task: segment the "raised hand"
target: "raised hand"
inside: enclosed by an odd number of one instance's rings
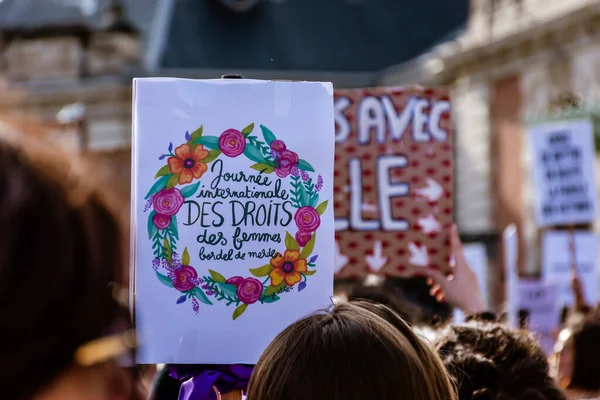
[[[461,243],[456,225],[453,225],[450,232],[450,237],[451,253],[455,261],[452,267],[452,272],[447,276],[440,271],[427,268],[423,271],[428,277],[427,283],[431,286],[430,293],[433,296],[439,301],[445,301],[467,313],[478,313],[487,311],[487,306],[484,300],[476,275],[469,265],[465,257],[462,243]]]

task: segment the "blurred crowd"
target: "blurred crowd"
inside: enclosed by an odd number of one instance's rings
[[[125,233],[107,189],[94,182],[95,164],[62,151],[42,138],[26,139],[11,127],[4,127],[0,142],[0,303],[2,319],[0,334],[5,345],[0,354],[2,398],[14,400],[116,400],[135,399],[174,400],[180,398],[183,380],[174,375],[172,366],[140,366],[135,364],[136,340],[129,313],[128,268]],[[535,336],[524,330],[512,329],[487,308],[474,273],[466,261],[456,227],[451,228],[451,246],[454,262],[450,276],[433,269],[425,269],[432,297],[462,310],[468,317],[463,324],[444,322],[432,325],[394,289],[388,287],[385,281],[367,282],[332,302],[331,306],[295,322],[276,337],[253,368],[247,390],[248,400],[390,399],[417,400],[592,399],[600,397],[600,316],[595,305],[579,304],[567,314],[558,336],[555,351],[549,358],[542,350]],[[574,276],[573,290],[580,292],[581,286]]]

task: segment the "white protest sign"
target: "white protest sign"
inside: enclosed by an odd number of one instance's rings
[[[510,326],[516,327],[518,320],[518,284],[519,280],[518,273],[518,234],[515,225],[509,225],[503,232],[504,257],[505,265],[505,296],[507,308],[507,321]]]
[[[542,244],[542,274],[545,280],[558,282],[558,300],[560,307],[573,305],[575,301],[571,286],[571,256],[569,236],[569,232],[563,231],[549,231],[544,234]],[[585,298],[588,304],[595,304],[598,300],[598,269],[597,265],[598,257],[598,239],[595,233],[586,231],[574,231],[575,257],[577,265],[577,272],[583,286]]]
[[[489,304],[488,301],[487,279],[488,275],[488,259],[485,245],[481,243],[474,243],[472,244],[465,244],[463,247],[466,260],[477,276],[479,288],[482,292],[486,304]]]
[[[540,343],[547,354],[551,354],[554,342],[553,336],[558,329],[560,316],[558,298],[558,285],[554,282],[532,281],[521,280],[519,283],[519,309],[527,312],[527,328],[532,331],[537,333],[540,338]]]
[[[134,84],[132,215],[136,328],[141,344],[138,363],[254,364],[271,340],[288,325],[305,315],[330,304],[333,292],[334,240],[333,201],[334,122],[332,85],[328,83],[279,82],[244,80],[135,79]]]
[[[488,262],[486,248],[484,244],[480,243],[472,243],[463,245],[464,254],[468,264],[477,276],[478,285],[483,295],[484,300],[488,305],[487,274]],[[458,324],[462,323],[466,320],[461,310],[455,309],[453,312],[453,323]]]
[[[535,205],[537,222],[539,226],[563,225],[593,222],[596,216],[595,157],[592,122],[588,120],[565,120],[546,123],[529,127],[529,139],[533,156],[532,172],[535,189]]]

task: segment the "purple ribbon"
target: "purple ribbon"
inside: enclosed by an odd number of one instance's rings
[[[253,365],[174,365],[170,366],[170,376],[178,380],[183,381],[179,394],[178,400],[217,400],[217,396],[213,388],[214,386],[222,394],[236,390],[241,390],[246,391],[249,380],[253,369]]]

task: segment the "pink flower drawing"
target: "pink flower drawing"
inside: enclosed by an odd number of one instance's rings
[[[274,169],[278,177],[283,178],[287,177],[291,172],[293,167],[296,167],[299,161],[299,157],[298,157],[297,153],[287,150],[281,151],[278,159],[277,160],[278,165]]]
[[[175,276],[173,283],[174,288],[182,292],[192,290],[195,286],[193,282],[199,277],[196,271],[192,266],[182,266],[181,268],[173,271]]]
[[[263,284],[258,280],[254,278],[244,278],[239,284],[237,291],[237,296],[242,303],[247,304],[252,304],[258,301],[262,294],[263,288]]]
[[[223,154],[229,157],[237,157],[243,153],[246,145],[246,139],[241,132],[235,129],[228,129],[221,134],[219,138],[218,143],[219,147]]]
[[[240,284],[244,279],[243,277],[239,276],[236,276],[228,278],[225,283],[228,284],[238,287]]]
[[[157,229],[162,230],[168,228],[171,222],[172,217],[156,213],[152,218],[153,223],[156,227]]]
[[[184,202],[184,198],[179,189],[175,188],[168,189],[164,189],[157,193],[153,198],[153,207],[157,214],[160,214],[164,216],[171,216],[177,214]]]
[[[320,217],[317,211],[312,207],[308,206],[304,206],[299,208],[296,212],[294,218],[297,226],[300,231],[311,232],[315,232],[320,225]]]
[[[300,230],[295,234],[296,241],[298,242],[299,246],[304,247],[312,237],[312,232]]]
[[[272,150],[278,153],[283,151],[286,150],[286,146],[284,142],[281,140],[275,140],[271,142],[270,146],[271,150]]]

